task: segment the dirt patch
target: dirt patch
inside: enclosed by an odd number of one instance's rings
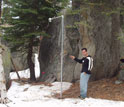
[[[30,80],[26,78],[21,78],[20,82],[18,79],[13,79],[11,80],[19,83],[21,84],[19,85],[23,85],[27,83],[31,85],[41,85],[50,86],[48,87],[54,86],[50,83],[44,82],[40,82],[34,81],[36,82],[30,82]]]
[[[31,83],[31,85],[41,85],[50,86],[48,87],[54,86],[50,83],[42,82],[33,82],[35,83]]]
[[[115,84],[116,79],[117,80],[116,78],[111,78],[113,79],[105,79],[97,81],[89,82],[88,87],[88,97],[96,98],[105,99],[119,101],[124,101],[124,83],[118,84],[119,85]],[[69,90],[66,90],[63,94],[63,98],[78,98],[78,97],[80,94],[80,90],[79,83],[75,83],[74,85],[73,83]],[[57,94],[53,97],[59,98],[59,94]]]

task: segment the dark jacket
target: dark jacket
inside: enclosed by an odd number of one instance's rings
[[[75,60],[76,62],[78,62],[82,64],[82,70],[81,70],[81,74],[82,72],[86,72],[87,74],[91,74],[91,70],[90,69],[91,66],[90,66],[91,64],[90,63],[91,56],[89,55],[87,57],[84,57],[82,59],[78,59],[78,58],[73,59]],[[89,65],[90,64],[90,65]]]

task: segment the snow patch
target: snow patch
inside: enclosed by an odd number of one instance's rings
[[[115,107],[119,106],[120,107],[124,107],[124,102],[122,101],[113,101],[98,99],[91,98],[87,98],[84,100],[73,98],[60,99],[56,99],[52,97],[52,94],[56,92],[60,92],[60,82],[56,82],[51,84],[54,86],[46,86],[42,84],[43,85],[39,85],[21,84],[16,82],[12,82],[12,86],[11,87],[8,91],[7,95],[8,97],[12,102],[5,104],[10,107],[39,107],[43,106],[52,107],[85,107]],[[63,90],[67,90],[73,84],[66,82],[64,82],[63,85]],[[7,107],[3,104],[1,104],[0,107]]]

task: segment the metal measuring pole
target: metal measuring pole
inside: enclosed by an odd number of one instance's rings
[[[63,60],[64,46],[64,16],[62,14],[61,26],[62,24],[62,32],[61,45],[61,89],[60,98],[62,98],[62,94],[63,88],[62,90],[63,77]]]
[[[63,61],[64,47],[64,15],[61,15],[61,16],[50,18],[49,17],[49,22],[52,22],[53,19],[61,18],[61,31],[62,29],[61,36],[61,87],[60,92],[61,90],[60,94],[60,98],[62,98],[62,94],[63,88],[62,90],[63,77]]]

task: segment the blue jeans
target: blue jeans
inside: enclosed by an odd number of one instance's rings
[[[82,98],[86,98],[87,96],[87,91],[88,85],[88,81],[90,77],[90,74],[86,74],[83,72],[82,74],[81,72],[80,79],[80,94]]]

